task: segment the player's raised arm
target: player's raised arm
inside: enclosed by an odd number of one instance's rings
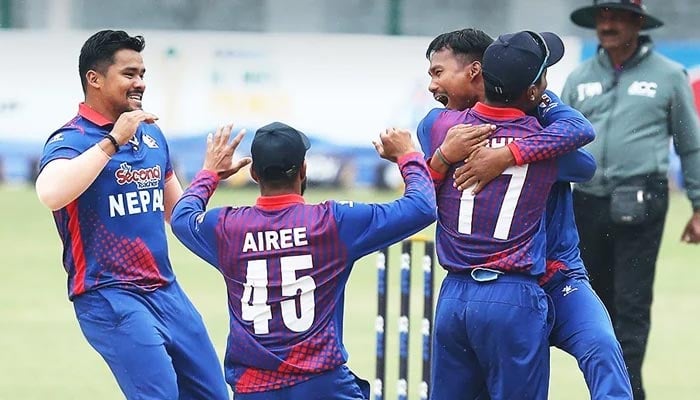
[[[473,192],[477,193],[482,190],[485,185],[498,176],[507,168],[514,165],[521,165],[559,157],[569,153],[590,142],[595,138],[595,132],[591,124],[580,112],[565,104],[552,91],[545,91],[542,101],[537,109],[539,122],[545,127],[540,132],[511,143],[507,146],[495,149],[481,148],[474,151],[469,161],[455,170],[455,185],[460,191],[473,186]],[[573,162],[564,164],[564,176],[573,177],[572,181],[586,181],[590,164],[587,155],[579,153],[573,156],[568,160]],[[585,168],[579,171],[568,169],[568,167],[578,168],[579,161]]]
[[[404,130],[389,129],[380,135],[380,140],[373,143],[381,157],[397,163],[405,183],[404,196],[390,203],[378,204],[350,203],[336,203],[335,208],[340,234],[351,250],[352,254],[351,258],[357,258],[401,240],[419,231],[436,220],[436,203],[435,194],[427,166],[420,152],[416,151],[409,132]]]
[[[86,144],[79,131],[71,129],[59,130],[50,137],[45,146],[45,163],[37,178],[36,185],[36,192],[41,202],[53,211],[63,208],[81,195],[95,180],[114,154],[133,137],[141,122],[153,123],[158,118],[154,115],[140,110],[134,110],[120,115],[110,133],[94,144]]]
[[[464,124],[452,124],[453,118],[459,118],[463,113],[459,111],[440,109],[434,109],[419,123],[417,132],[419,141],[424,154],[435,186],[438,187],[444,179],[445,175],[453,165],[466,159],[478,148],[484,146],[489,135],[497,128],[491,124],[478,125]],[[442,139],[440,143],[433,138]]]
[[[173,233],[185,246],[211,264],[216,265],[217,250],[211,246],[218,242],[213,240],[218,220],[218,216],[222,209],[215,209],[205,213],[209,199],[214,193],[221,179],[225,179],[233,175],[246,165],[250,163],[251,159],[247,157],[234,161],[233,156],[235,150],[243,139],[245,132],[241,130],[234,139],[230,141],[232,125],[226,125],[218,128],[215,134],[209,134],[207,138],[207,146],[204,163],[201,170],[187,188],[173,209],[171,225]]]

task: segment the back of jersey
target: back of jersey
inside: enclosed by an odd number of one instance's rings
[[[501,175],[491,182],[477,195],[472,195],[470,188],[462,192],[453,187],[453,173],[460,163],[450,169],[444,182],[437,190],[438,213],[437,238],[437,252],[441,265],[451,271],[463,271],[470,268],[479,267],[537,275],[544,273],[546,238],[542,221],[548,195],[557,174],[555,161],[545,161],[536,163],[509,167]],[[541,128],[536,118],[525,115],[517,110],[488,107],[479,102],[475,108],[463,112],[445,111],[438,115],[429,132],[431,154],[443,140],[449,127],[456,123],[475,124],[489,123],[498,126],[489,139],[489,147],[495,148],[504,146],[513,141],[538,132]]]
[[[328,370],[345,362],[346,355],[341,343],[342,327],[343,289],[350,271],[346,248],[340,240],[330,204],[309,205],[300,203],[280,209],[253,207],[233,208],[222,214],[218,232],[220,269],[225,278],[230,299],[242,299],[229,302],[231,332],[226,357],[227,370],[231,369],[236,376],[226,378],[235,381],[238,392],[270,390],[291,385],[310,378],[308,374]]]

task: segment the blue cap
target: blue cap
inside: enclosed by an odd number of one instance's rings
[[[259,128],[256,132],[251,145],[252,167],[259,177],[270,179],[292,178],[298,172],[303,164],[306,152],[310,147],[310,143],[306,135],[292,127],[279,122],[274,122]]]
[[[482,61],[482,68],[485,87],[486,91],[496,93],[505,97],[513,99],[521,95],[528,87],[539,79],[545,69],[556,63],[564,56],[564,45],[562,41],[556,34],[549,32],[520,31],[516,33],[501,35],[485,50]]]

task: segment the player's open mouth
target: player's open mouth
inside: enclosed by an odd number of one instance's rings
[[[433,96],[435,100],[439,102],[445,106],[448,104],[448,98],[446,95],[442,94],[436,94]]]
[[[128,95],[128,99],[131,101],[135,102],[139,105],[141,105],[143,93],[131,93]]]

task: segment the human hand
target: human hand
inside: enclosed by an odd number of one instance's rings
[[[482,190],[488,183],[500,175],[510,166],[515,165],[515,160],[511,152],[508,147],[500,147],[495,149],[483,147],[478,147],[471,155],[465,164],[456,169],[454,175],[454,186],[461,191],[474,186],[472,190],[472,194],[476,194]]]
[[[145,122],[150,124],[155,122],[159,118],[155,115],[141,110],[135,110],[122,113],[115,122],[114,126],[111,132],[111,134],[116,140],[119,145],[124,145],[133,137],[137,130],[140,123]]]
[[[393,162],[397,162],[398,158],[409,153],[416,151],[410,132],[402,129],[391,128],[380,134],[380,140],[372,142],[380,157]]]
[[[238,172],[243,167],[251,163],[252,159],[249,157],[244,157],[234,162],[233,158],[233,154],[245,135],[245,130],[241,130],[229,144],[230,135],[232,130],[232,124],[220,126],[214,134],[209,134],[207,138],[207,146],[204,163],[202,169],[214,172],[222,179],[226,179]]]
[[[448,130],[445,138],[440,146],[441,151],[443,156],[452,163],[464,160],[469,157],[474,150],[480,147],[484,147],[487,143],[488,136],[496,129],[496,125],[486,124],[478,125],[474,126],[470,124],[460,124],[452,127]]]
[[[695,211],[688,222],[682,234],[681,241],[692,244],[696,244],[700,243],[700,211]]]

